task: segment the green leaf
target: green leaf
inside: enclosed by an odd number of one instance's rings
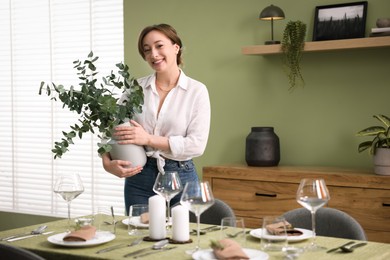
[[[360,131],[355,135],[360,136],[375,136],[379,134],[380,133],[385,133],[386,129],[384,127],[380,126],[373,126],[364,129]]]

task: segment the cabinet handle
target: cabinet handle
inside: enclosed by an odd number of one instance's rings
[[[390,207],[390,203],[382,203],[382,206],[386,207]]]
[[[272,194],[260,193],[256,192],[255,194],[256,196],[269,197],[277,197],[277,194]]]

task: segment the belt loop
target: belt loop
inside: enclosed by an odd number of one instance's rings
[[[178,161],[178,165],[180,168],[184,168],[185,166],[184,161]]]

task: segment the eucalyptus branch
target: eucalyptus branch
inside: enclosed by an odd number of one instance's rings
[[[95,63],[99,59],[93,55],[93,52],[90,52],[87,59],[82,62],[78,60],[73,62],[74,68],[77,72],[78,77],[81,81],[79,84],[81,90],[75,90],[72,85],[67,91],[63,86],[52,83],[52,87],[44,82],[41,82],[39,92],[40,96],[45,86],[46,94],[51,97],[53,92],[57,95],[50,98],[55,101],[59,100],[63,103],[63,107],[67,107],[70,111],[74,111],[80,115],[79,122],[82,125],[76,124],[69,127],[73,130],[69,132],[63,132],[63,137],[60,142],[55,142],[52,152],[55,154],[54,158],[61,157],[64,153],[68,151],[69,144],[74,144],[73,139],[77,137],[82,140],[82,135],[89,132],[94,134],[96,128],[100,134],[97,136],[101,139],[112,136],[113,129],[116,125],[124,122],[128,119],[132,119],[136,113],[141,113],[144,100],[143,90],[136,80],[137,79],[131,77],[128,66],[122,63],[115,64],[118,69],[117,73],[111,72],[108,76],[102,77],[103,83],[98,83],[96,77],[97,73]],[[115,89],[120,89],[122,92],[127,94],[127,100],[118,105],[119,98],[113,96]],[[111,151],[111,145],[99,143],[99,155]],[[107,89],[109,86],[111,90]]]

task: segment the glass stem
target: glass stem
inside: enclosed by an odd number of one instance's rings
[[[200,214],[198,214],[196,215],[197,223],[197,244],[195,250],[196,251],[200,249]]]
[[[170,200],[167,200],[167,224],[166,226],[169,231],[170,227],[170,223],[169,225],[170,221],[170,214],[171,216],[170,211]]]
[[[312,246],[316,246],[316,230],[315,215],[315,211],[311,211],[312,223],[312,230],[313,234],[312,239]]]
[[[70,232],[71,223],[70,208],[71,202],[69,201],[67,201],[68,211],[68,232]]]

